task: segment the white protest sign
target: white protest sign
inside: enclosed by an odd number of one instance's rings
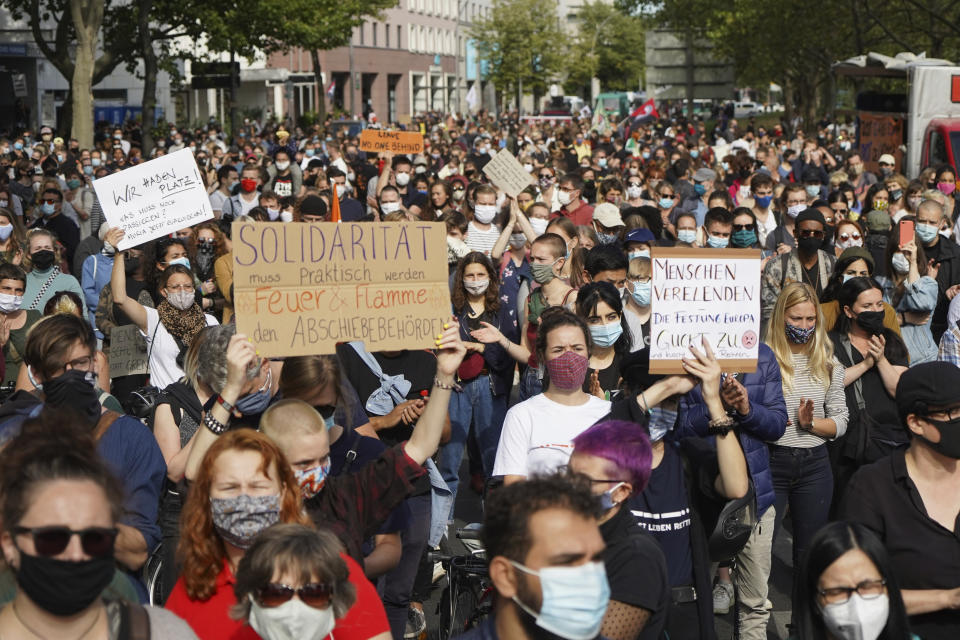
[[[145,338],[135,324],[112,327],[110,334],[110,347],[108,360],[111,377],[139,374],[146,374],[148,370],[148,352]]]
[[[93,184],[108,223],[112,227],[122,227],[126,233],[118,248],[124,250],[212,218],[213,212],[193,154],[188,148],[175,152],[96,180]]]
[[[484,166],[483,171],[495,186],[501,189],[510,197],[514,198],[529,185],[534,184],[535,180],[531,174],[525,171],[523,167],[511,153],[505,149],[500,151]]]
[[[702,337],[706,339],[725,372],[755,372],[758,354],[761,302],[760,250],[732,249],[721,250],[653,247],[652,252],[652,308],[650,334],[650,373],[684,373],[680,360],[688,355],[691,344],[700,350]]]

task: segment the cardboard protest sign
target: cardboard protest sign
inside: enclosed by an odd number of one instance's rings
[[[436,338],[451,315],[448,281],[446,231],[442,223],[423,222],[411,223],[234,223],[232,228],[234,267],[234,298],[238,331],[251,337],[263,356],[286,356],[334,353],[337,342],[362,340],[369,351],[424,348],[434,348]]]
[[[213,212],[193,154],[188,148],[169,154],[94,181],[93,185],[109,226],[123,228],[126,233],[118,249],[127,249],[214,217]]]
[[[508,151],[504,149],[497,152],[489,162],[484,166],[483,171],[495,186],[514,198],[528,186],[535,183],[533,176],[527,172],[515,157]]]
[[[376,129],[364,129],[360,135],[359,150],[370,152],[391,152],[395,154],[418,154],[423,152],[424,148],[423,135],[417,132],[391,131]]]
[[[883,114],[873,114],[861,111],[858,115],[859,123],[859,152],[863,161],[865,170],[876,173],[880,172],[878,160],[882,154],[889,154],[894,156],[897,167],[903,167],[903,152],[901,148],[904,141],[904,118],[895,115]]]
[[[148,353],[146,340],[135,324],[113,327],[110,333],[110,347],[108,359],[111,377],[148,373]]]
[[[701,350],[701,338],[706,338],[724,371],[745,373],[756,371],[760,328],[761,251],[745,249],[709,250],[653,247],[652,252],[652,282],[650,338],[650,372],[665,374],[684,373],[680,360],[689,354],[690,344]]]

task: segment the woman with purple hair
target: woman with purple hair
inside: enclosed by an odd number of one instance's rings
[[[664,554],[656,540],[640,528],[625,504],[630,497],[644,490],[651,474],[652,448],[646,431],[635,423],[621,420],[608,420],[594,425],[573,439],[574,451],[569,462],[568,469],[589,479],[593,492],[599,499],[602,512],[599,522],[601,534],[606,545],[603,558],[611,591],[611,598],[604,619],[601,635],[610,640],[630,640],[659,638],[664,626],[669,606],[670,591]]]

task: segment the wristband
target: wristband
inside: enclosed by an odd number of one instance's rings
[[[226,401],[222,396],[218,394],[216,399],[216,403],[220,405],[223,408],[230,414],[234,409],[234,405]]]
[[[455,382],[448,384],[441,381],[439,377],[435,377],[434,382],[433,381],[434,386],[440,389],[462,391],[462,387]]]
[[[218,436],[223,434],[226,430],[226,426],[222,423],[212,417],[211,413],[206,412],[203,419],[204,424],[213,434]]]

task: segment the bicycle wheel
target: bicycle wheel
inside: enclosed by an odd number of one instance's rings
[[[475,615],[479,602],[479,597],[472,585],[459,590],[456,595],[456,599],[454,603],[451,628],[454,635],[461,634],[474,626],[477,622]]]

